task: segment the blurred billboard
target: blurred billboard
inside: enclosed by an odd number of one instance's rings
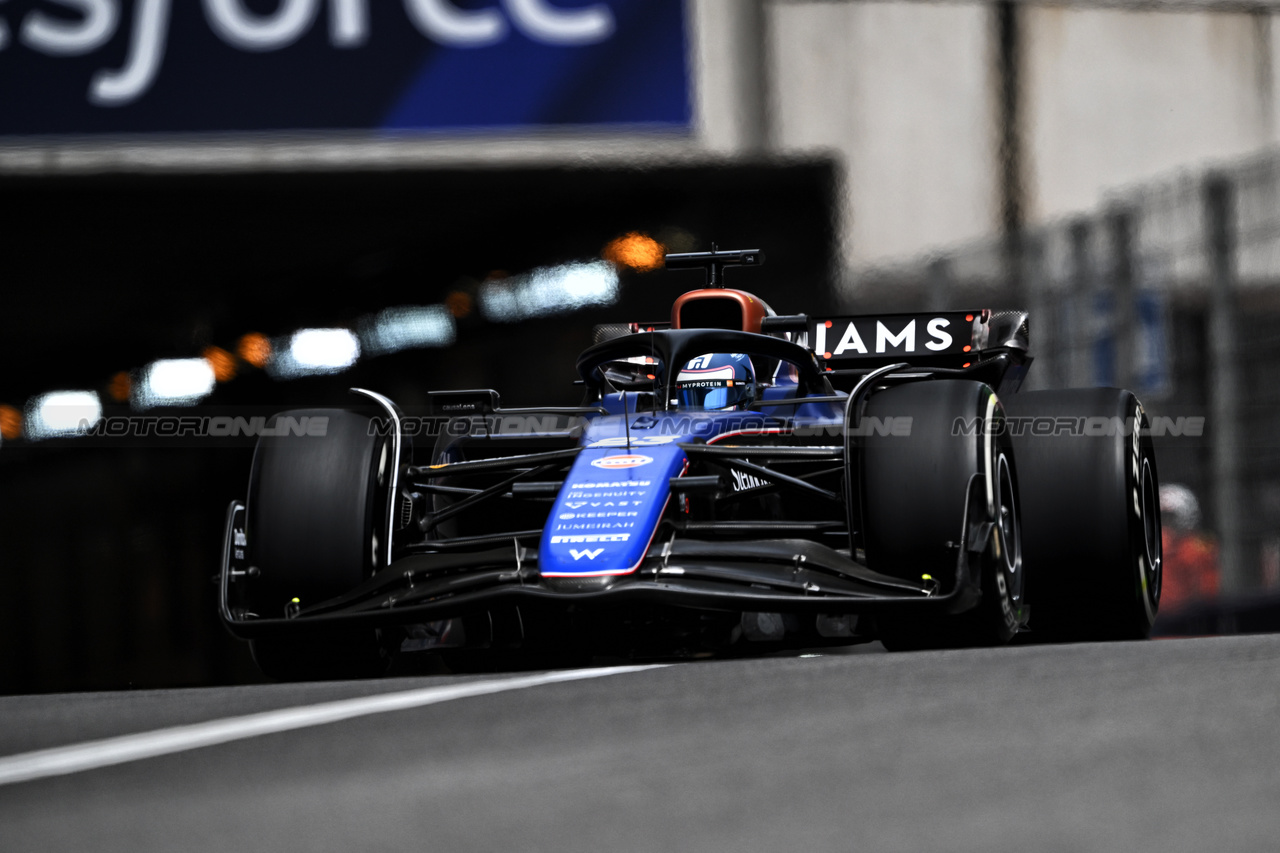
[[[410,131],[545,126],[652,126],[682,129],[691,124],[684,11],[682,0],[503,0],[498,4],[468,0],[183,0],[61,0],[38,3],[14,1],[0,9],[0,135],[200,133],[294,130],[351,131]]]

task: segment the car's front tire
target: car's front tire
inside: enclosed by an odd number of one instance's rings
[[[862,419],[875,418],[872,424],[911,424],[905,434],[882,434],[872,429],[862,438],[862,516],[868,567],[917,582],[928,574],[946,593],[953,589],[970,484],[975,476],[983,477],[983,499],[970,506],[970,519],[992,521],[985,541],[968,543],[971,564],[977,571],[981,597],[973,608],[952,616],[885,614],[876,619],[881,642],[890,650],[1007,644],[1022,623],[1023,589],[1018,483],[1014,452],[1002,430],[1003,407],[987,385],[965,380],[934,380],[893,387],[871,395]]]
[[[260,437],[253,462],[246,508],[249,564],[257,570],[249,595],[250,610],[265,618],[280,618],[295,609],[342,595],[369,577],[383,559],[376,531],[390,476],[391,442],[371,429],[371,418],[359,413],[341,409],[310,409],[279,413],[267,425],[307,426]],[[388,652],[374,630],[365,630],[257,639],[252,644],[253,655],[265,675],[282,680],[379,674],[387,669]]]

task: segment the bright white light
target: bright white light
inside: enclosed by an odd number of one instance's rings
[[[363,323],[361,336],[362,350],[368,355],[377,355],[417,348],[447,346],[453,343],[456,337],[454,318],[447,308],[438,304],[434,306],[406,306],[385,309]]]
[[[362,349],[355,334],[346,329],[304,329],[296,332],[289,338],[287,344],[268,365],[268,372],[277,378],[289,379],[302,376],[338,373],[350,367],[358,360]]]
[[[98,395],[89,391],[61,391],[47,393],[33,398],[27,403],[24,424],[26,437],[34,440],[83,434],[102,418],[102,408]]]
[[[484,285],[479,294],[482,312],[488,319],[499,322],[510,322],[593,306],[613,304],[617,300],[619,280],[614,265],[606,261],[583,262],[537,269],[526,275]]]
[[[131,402],[136,408],[143,409],[159,406],[173,406],[194,405],[213,391],[215,384],[215,373],[209,362],[202,358],[158,360],[146,367],[134,387]]]

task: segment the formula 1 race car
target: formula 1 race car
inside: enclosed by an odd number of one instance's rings
[[[669,322],[600,326],[576,364],[586,396],[578,408],[511,409],[492,390],[432,392],[425,416],[408,416],[379,393],[353,388],[368,406],[281,412],[258,443],[245,502],[230,505],[220,580],[221,617],[233,636],[248,640],[264,673],[281,679],[377,675],[400,653],[435,655],[454,671],[517,666],[564,666],[603,656],[655,659],[747,653],[878,640],[891,650],[1004,644],[1021,635],[1036,641],[1146,638],[1160,600],[1161,542],[1156,465],[1146,415],[1132,392],[1103,388],[1016,393],[1029,365],[1027,316],[1022,312],[978,310],[879,316],[779,316],[755,295],[722,286],[725,266],[759,264],[763,255],[750,250],[667,255],[667,268],[702,268],[711,285],[676,298]]]

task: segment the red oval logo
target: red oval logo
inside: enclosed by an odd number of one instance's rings
[[[650,463],[654,460],[648,456],[637,454],[627,454],[602,457],[591,461],[592,466],[604,469],[625,469],[639,467]]]

